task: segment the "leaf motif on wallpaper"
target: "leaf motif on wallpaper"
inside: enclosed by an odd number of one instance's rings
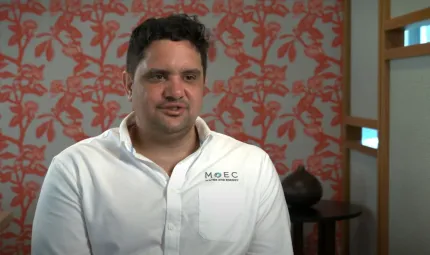
[[[11,72],[7,71],[2,71],[4,72],[0,72],[0,78],[4,79],[11,78],[15,77],[15,74]]]
[[[282,4],[275,4],[273,5],[265,6],[265,12],[268,14],[273,14],[281,17],[285,17],[286,15],[290,13],[290,12],[289,8]]]
[[[330,143],[326,141],[328,140],[322,139],[324,140],[320,140],[317,145],[314,149],[314,152],[317,153],[318,153],[326,149],[330,144]],[[327,159],[327,154],[323,154],[323,157],[324,155]]]
[[[117,14],[121,16],[125,15],[128,11],[128,10],[127,6],[123,3],[119,1],[111,1],[106,7],[106,11]]]
[[[7,183],[11,182],[12,178],[12,172],[0,172],[0,183]],[[0,153],[0,158],[2,158],[1,154]]]
[[[235,95],[231,94],[226,94],[226,95],[222,97],[220,101],[219,100],[216,110],[218,115],[222,115],[222,114],[230,109],[235,103],[237,98]]]
[[[316,95],[314,94],[309,93],[301,97],[296,107],[296,112],[299,116],[300,115],[306,111],[311,107],[313,107],[313,103],[314,103],[316,99]]]
[[[320,134],[322,130],[321,125],[314,123],[310,123],[312,124],[306,124],[304,128],[304,134],[305,134],[310,137],[316,137]],[[317,141],[319,142],[320,140],[318,139]]]
[[[278,127],[277,135],[281,138],[282,137],[287,133],[288,133],[288,137],[289,141],[293,141],[295,139],[296,135],[295,123],[294,119],[292,119],[282,124]]]
[[[213,39],[210,44],[210,46],[208,50],[208,60],[212,62],[214,62],[216,60],[217,52],[216,43]]]
[[[289,58],[290,62],[294,62],[296,58],[297,54],[296,49],[294,42],[295,41],[290,41],[285,43],[281,46],[280,46],[277,52],[278,59],[279,58],[281,58],[288,54],[288,60]]]
[[[35,47],[35,56],[38,57],[45,55],[47,60],[51,62],[54,57],[54,52],[52,44],[52,40],[48,40],[41,43]]]
[[[263,90],[269,94],[273,94],[279,96],[284,97],[291,91],[283,84],[277,83],[269,87],[265,87]]]
[[[209,8],[203,3],[198,3],[197,0],[193,6],[193,4],[186,6],[184,6],[183,11],[187,13],[191,13],[195,14],[199,16],[204,16],[208,14],[209,10]]]
[[[290,170],[290,168],[288,166],[281,162],[276,162],[275,165],[275,167],[277,171],[280,175],[284,175],[288,173]]]
[[[332,43],[331,46],[334,47],[338,47],[340,46],[342,42],[342,38],[339,36],[338,36],[334,38]]]
[[[10,152],[5,152],[0,154],[0,159],[6,160],[16,158],[16,155]]]
[[[8,92],[0,92],[0,103],[4,103],[8,101],[11,95],[11,92],[7,91]]]
[[[95,78],[97,77],[97,73],[96,75],[95,73],[90,71],[85,71],[87,72],[80,73],[79,77],[82,78],[86,79]]]
[[[129,43],[127,42],[122,43],[117,49],[117,52],[116,57],[120,58],[124,56],[126,53],[127,52]]]
[[[73,139],[75,141],[79,141],[88,138],[88,137],[84,132],[82,126],[82,124],[78,122],[64,126],[63,133],[66,137],[69,137]]]
[[[213,81],[215,82],[213,83],[211,92],[217,95],[223,92],[224,92],[225,82],[222,80],[215,80],[217,81]]]
[[[9,108],[11,113],[13,113],[12,116],[12,117],[9,123],[9,127],[15,127],[21,124],[22,124],[23,118],[25,117],[23,113],[23,107],[20,105],[14,105],[16,106],[12,106]]]
[[[47,140],[48,138],[48,142],[52,142],[55,138],[55,134],[54,123],[52,119],[43,123],[38,127],[36,129],[36,138],[40,138],[46,134]]]
[[[341,106],[339,105],[337,106],[333,106],[331,107],[332,111],[336,114],[335,115],[331,121],[330,124],[332,126],[336,126],[340,124],[341,120]]]

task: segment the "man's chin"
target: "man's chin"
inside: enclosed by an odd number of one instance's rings
[[[184,133],[188,130],[193,126],[191,123],[191,125],[186,121],[184,119],[178,120],[180,119],[176,120],[175,119],[173,120],[165,120],[160,123],[156,126],[159,126],[160,130],[157,130],[167,134]]]

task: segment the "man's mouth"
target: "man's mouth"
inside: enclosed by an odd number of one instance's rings
[[[163,113],[168,116],[174,117],[178,117],[178,116],[182,115],[186,108],[186,107],[183,106],[178,104],[171,104],[167,105],[164,105],[164,106],[160,108]]]
[[[161,104],[161,108],[175,109],[180,108],[186,108],[186,105],[182,103],[177,103],[169,102],[171,103],[166,103],[162,105]]]

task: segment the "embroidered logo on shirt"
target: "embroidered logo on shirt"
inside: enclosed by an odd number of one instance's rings
[[[225,181],[237,181],[239,180],[237,172],[205,172],[205,180],[208,181],[218,181],[216,182]]]

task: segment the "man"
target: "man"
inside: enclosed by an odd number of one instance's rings
[[[80,142],[64,150],[53,159],[45,179],[37,206],[33,227],[32,255],[162,255],[234,255],[247,254],[288,255],[292,253],[289,216],[279,178],[269,157],[263,150],[210,130],[204,121],[198,117],[201,109],[207,66],[208,37],[205,27],[194,18],[186,15],[174,15],[164,18],[147,20],[133,31],[127,55],[127,67],[124,76],[125,89],[134,111],[123,120],[119,127],[111,129],[98,136]]]

